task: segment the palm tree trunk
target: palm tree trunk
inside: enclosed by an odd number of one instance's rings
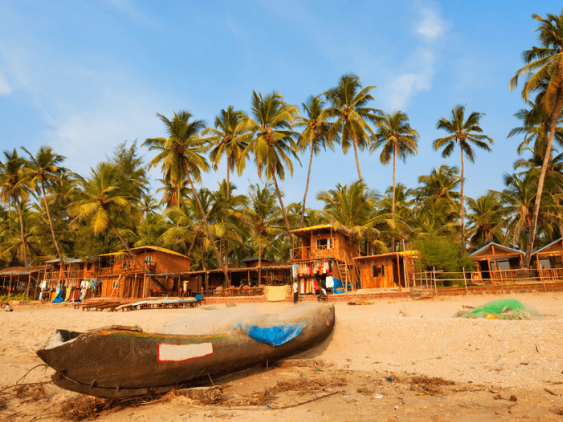
[[[137,256],[133,254],[131,250],[123,238],[119,233],[108,214],[108,222],[112,229],[119,239],[122,244],[128,252],[131,257],[144,272],[147,276],[149,273],[148,269],[138,260]],[[149,277],[149,279],[153,281],[162,288],[166,291],[166,287],[162,284],[155,278]]]
[[[43,181],[41,181],[41,187],[45,205],[45,207],[47,215],[49,221],[50,229],[57,254],[59,261],[61,265],[61,270],[60,274],[62,275],[64,273],[63,268],[63,258],[57,241],[56,238],[53,226],[53,223],[50,215],[50,211],[46,197],[46,195]]]
[[[551,158],[551,154],[552,144],[556,130],[558,120],[561,114],[561,109],[563,105],[563,94],[559,94],[557,102],[551,120],[551,125],[546,147],[545,156],[543,161],[535,200],[534,209],[530,231],[530,238],[527,245],[526,252],[522,266],[524,268],[529,268],[535,239],[540,206],[546,172]]]
[[[396,145],[394,145],[393,152],[393,178],[392,199],[392,209],[391,211],[393,224],[395,221],[395,203],[396,181],[395,171],[396,167],[396,153],[395,149]],[[393,235],[391,239],[392,245],[392,252],[396,252],[395,236]],[[395,229],[394,226],[392,229],[394,234]]]
[[[229,163],[227,159],[227,179],[226,177],[227,187],[226,194],[227,206],[226,223],[228,223],[229,217],[228,208],[229,210],[230,190],[230,172]],[[227,267],[228,265],[229,247],[229,243],[228,239],[225,239],[225,260]]]
[[[204,251],[203,243],[203,239],[204,238],[200,239],[200,250],[201,260],[201,264],[203,271],[207,271],[206,268],[204,254],[203,249]]]
[[[353,144],[354,148],[355,156],[356,163],[359,177],[359,180],[362,180],[362,177],[359,162],[357,148],[356,140],[354,138],[353,140]]]
[[[283,214],[287,232],[289,237],[291,235],[291,231],[288,220],[286,211],[284,206],[279,188],[275,174],[276,173],[276,169],[275,167],[272,173],[272,177],[276,190],[281,208]]]
[[[24,265],[27,272],[28,265],[28,261],[24,231],[23,218],[20,206],[20,202],[18,198],[14,196],[14,201],[18,212],[20,224],[20,233],[23,251]]]
[[[465,226],[465,222],[464,217],[465,219],[464,208],[464,171],[463,148],[460,142],[461,158],[461,178],[460,201],[460,208],[461,230],[461,255],[463,259],[465,252],[465,232],[464,234]]]
[[[261,283],[261,264],[262,244],[262,237],[261,233],[259,233],[258,238],[259,238],[258,253],[258,265],[259,269],[258,280],[258,285],[262,284]]]
[[[303,228],[304,218],[306,199],[309,185],[311,170],[313,158],[313,154],[314,150],[312,143],[310,146],[311,150],[310,161],[309,165],[308,172],[306,187],[303,202],[302,210],[301,215],[300,228]]]
[[[230,287],[231,284],[226,265],[222,261],[213,237],[210,230],[207,218],[203,209],[199,196],[198,196],[194,185],[190,175],[184,164],[184,171],[187,177],[191,187],[194,196],[197,202],[205,225],[208,237],[213,248],[218,262],[221,266],[225,278],[226,288]]]

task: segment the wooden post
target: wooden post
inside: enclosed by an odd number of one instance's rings
[[[466,295],[468,295],[468,290],[466,276],[465,271],[465,267],[463,267],[463,271],[464,281],[466,291]]]
[[[8,296],[12,295],[11,294],[12,284],[12,279],[13,275],[11,273],[10,275],[10,279],[9,283]]]
[[[396,253],[397,266],[398,280],[399,292],[402,292],[401,280],[400,273],[400,264],[399,255],[400,254]]]
[[[435,267],[433,267],[433,273],[434,283],[435,295],[437,298],[437,289],[436,276]]]
[[[205,273],[205,290],[208,291],[209,289],[209,275],[207,271]]]
[[[31,272],[29,272],[28,275],[28,281],[26,289],[26,297],[28,296],[29,292],[29,288],[31,281]]]
[[[146,280],[146,273],[144,274],[143,283],[143,287],[142,298],[146,298],[147,289]]]
[[[250,287],[250,270],[248,270],[247,275],[247,279],[248,287]]]

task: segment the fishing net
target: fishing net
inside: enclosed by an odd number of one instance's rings
[[[514,320],[525,320],[538,319],[539,315],[532,311],[527,309],[520,301],[512,299],[502,299],[489,302],[486,304],[476,308],[473,311],[465,313],[461,316],[465,318],[480,318],[491,319]]]

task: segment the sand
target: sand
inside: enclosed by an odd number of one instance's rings
[[[322,360],[327,366],[326,373],[345,374],[356,383],[365,378],[383,379],[390,374],[401,378],[423,375],[454,381],[458,385],[478,385],[496,392],[518,391],[531,397],[545,397],[545,406],[563,406],[563,401],[558,395],[563,395],[563,294],[524,294],[507,296],[522,301],[525,306],[541,315],[542,320],[514,321],[462,319],[452,317],[464,306],[478,306],[500,297],[470,296],[414,301],[407,299],[386,301],[378,300],[371,305],[355,306],[336,304],[336,325],[332,336],[321,345],[300,355],[299,359]],[[256,312],[273,315],[293,307],[288,303],[265,303],[256,305],[237,304],[237,308],[227,308],[223,305],[205,306],[197,309],[149,310],[123,313],[87,312],[71,309],[29,309],[21,306],[11,313],[0,312],[0,388],[15,384],[28,370],[41,363],[34,353],[44,345],[55,329],[85,330],[108,325],[138,325],[148,332],[170,332],[171,327],[183,327],[184,332],[200,332],[205,320],[213,322],[221,312],[244,315]],[[102,420],[196,420],[210,417],[213,406],[195,406],[178,398],[171,402],[124,410],[102,416]],[[236,382],[225,380],[242,389],[246,381],[255,391],[279,377],[310,376],[319,375],[304,369],[272,369],[255,373],[239,374]],[[334,407],[337,400],[323,401],[277,413],[277,417],[287,420],[302,420],[304,415],[321,416],[329,405]],[[228,419],[269,421],[273,414],[237,410],[226,412]],[[362,407],[374,409],[382,404],[370,396],[368,404],[348,403],[353,410],[334,420],[362,420],[364,413],[353,413]],[[53,410],[60,402],[77,395],[49,386],[49,400],[43,405]],[[30,415],[41,411],[37,406],[12,402],[0,415],[20,412]],[[33,370],[26,378],[25,382],[36,382],[47,379],[53,371]],[[393,406],[384,417],[394,418],[397,411]],[[418,417],[431,407],[416,407],[422,413],[408,416]],[[442,420],[456,420],[442,413]],[[529,416],[537,406],[530,403]],[[553,413],[554,420],[563,419]],[[554,394],[544,393],[546,387]],[[213,418],[219,418],[216,408]],[[410,420],[405,413],[401,419]]]

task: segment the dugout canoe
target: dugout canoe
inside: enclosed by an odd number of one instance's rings
[[[57,330],[43,349],[36,352],[39,357],[56,371],[51,380],[59,387],[76,392],[106,398],[131,397],[168,391],[180,385],[186,386],[203,378],[224,375],[293,355],[318,344],[327,338],[333,329],[335,318],[334,305],[321,305],[313,317],[302,322],[304,327],[297,336],[283,344],[275,346],[254,340],[244,329],[235,329],[226,334],[214,335],[172,335],[145,333],[139,328],[115,326],[84,333],[65,330]]]

